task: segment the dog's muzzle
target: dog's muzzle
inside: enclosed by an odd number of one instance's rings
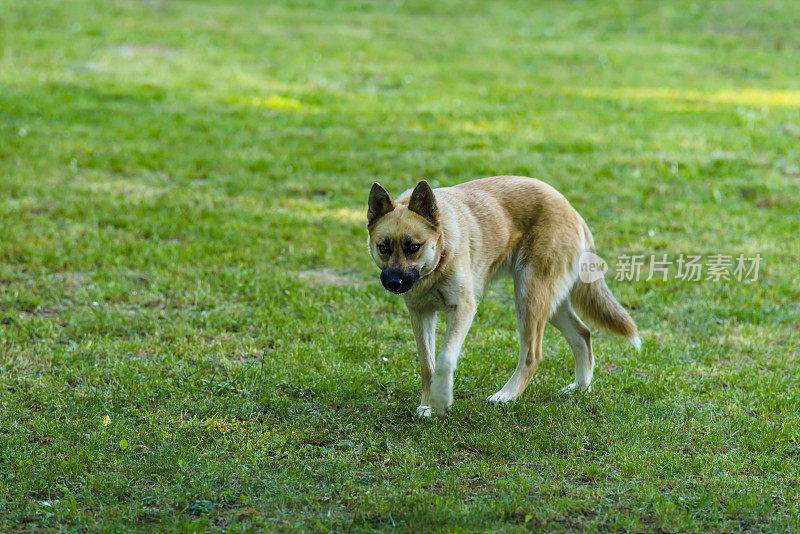
[[[416,269],[406,270],[395,267],[389,267],[382,270],[381,275],[381,282],[386,289],[397,294],[401,294],[409,291],[420,277],[420,272]]]

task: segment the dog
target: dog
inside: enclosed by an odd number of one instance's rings
[[[581,216],[556,189],[537,179],[515,176],[495,176],[433,190],[424,179],[394,200],[380,184],[373,183],[368,200],[367,222],[369,255],[381,270],[380,278],[384,288],[404,298],[415,338],[422,385],[421,401],[416,413],[420,418],[446,414],[453,402],[453,376],[463,344],[474,317],[478,303],[489,281],[505,274],[513,279],[515,304],[520,341],[519,358],[514,373],[502,389],[487,399],[491,404],[503,404],[520,398],[542,359],[542,337],[548,321],[564,335],[575,357],[575,380],[561,391],[590,390],[594,367],[590,331],[574,311],[573,307],[600,328],[629,339],[638,350],[641,344],[636,324],[610,291],[602,277],[581,276],[581,272],[598,272],[600,267],[591,232]],[[446,328],[442,348],[436,353],[437,311],[446,314]]]

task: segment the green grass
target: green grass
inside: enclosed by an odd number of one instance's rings
[[[520,2],[363,2],[36,1],[6,0],[0,4],[0,531],[392,530],[793,532],[800,529],[800,275],[800,85],[800,11],[793,2]],[[614,337],[595,335],[598,369],[593,394],[564,398],[556,392],[572,378],[572,358],[564,340],[548,329],[545,360],[522,400],[496,409],[483,400],[505,383],[516,362],[516,337],[510,285],[499,282],[481,305],[456,374],[456,403],[448,418],[419,422],[414,415],[419,393],[413,339],[401,300],[383,290],[366,251],[365,211],[369,185],[376,179],[395,194],[424,178],[439,186],[506,172],[541,177],[561,190],[591,225],[604,258],[637,253],[763,255],[758,282],[609,282],[642,328],[644,347],[638,354]]]

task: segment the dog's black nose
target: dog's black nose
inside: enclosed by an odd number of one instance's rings
[[[387,289],[393,292],[398,292],[402,287],[403,283],[401,277],[391,277],[386,280],[384,284]]]
[[[381,282],[386,289],[397,294],[403,293],[410,290],[419,277],[419,273],[416,269],[406,270],[396,267],[388,267],[381,272]]]

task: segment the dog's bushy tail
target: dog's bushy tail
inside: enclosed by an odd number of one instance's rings
[[[570,293],[571,302],[581,315],[585,317],[597,326],[609,332],[627,338],[638,351],[641,347],[641,341],[639,337],[637,327],[630,315],[615,298],[602,278],[596,281],[589,283],[577,280]]]

